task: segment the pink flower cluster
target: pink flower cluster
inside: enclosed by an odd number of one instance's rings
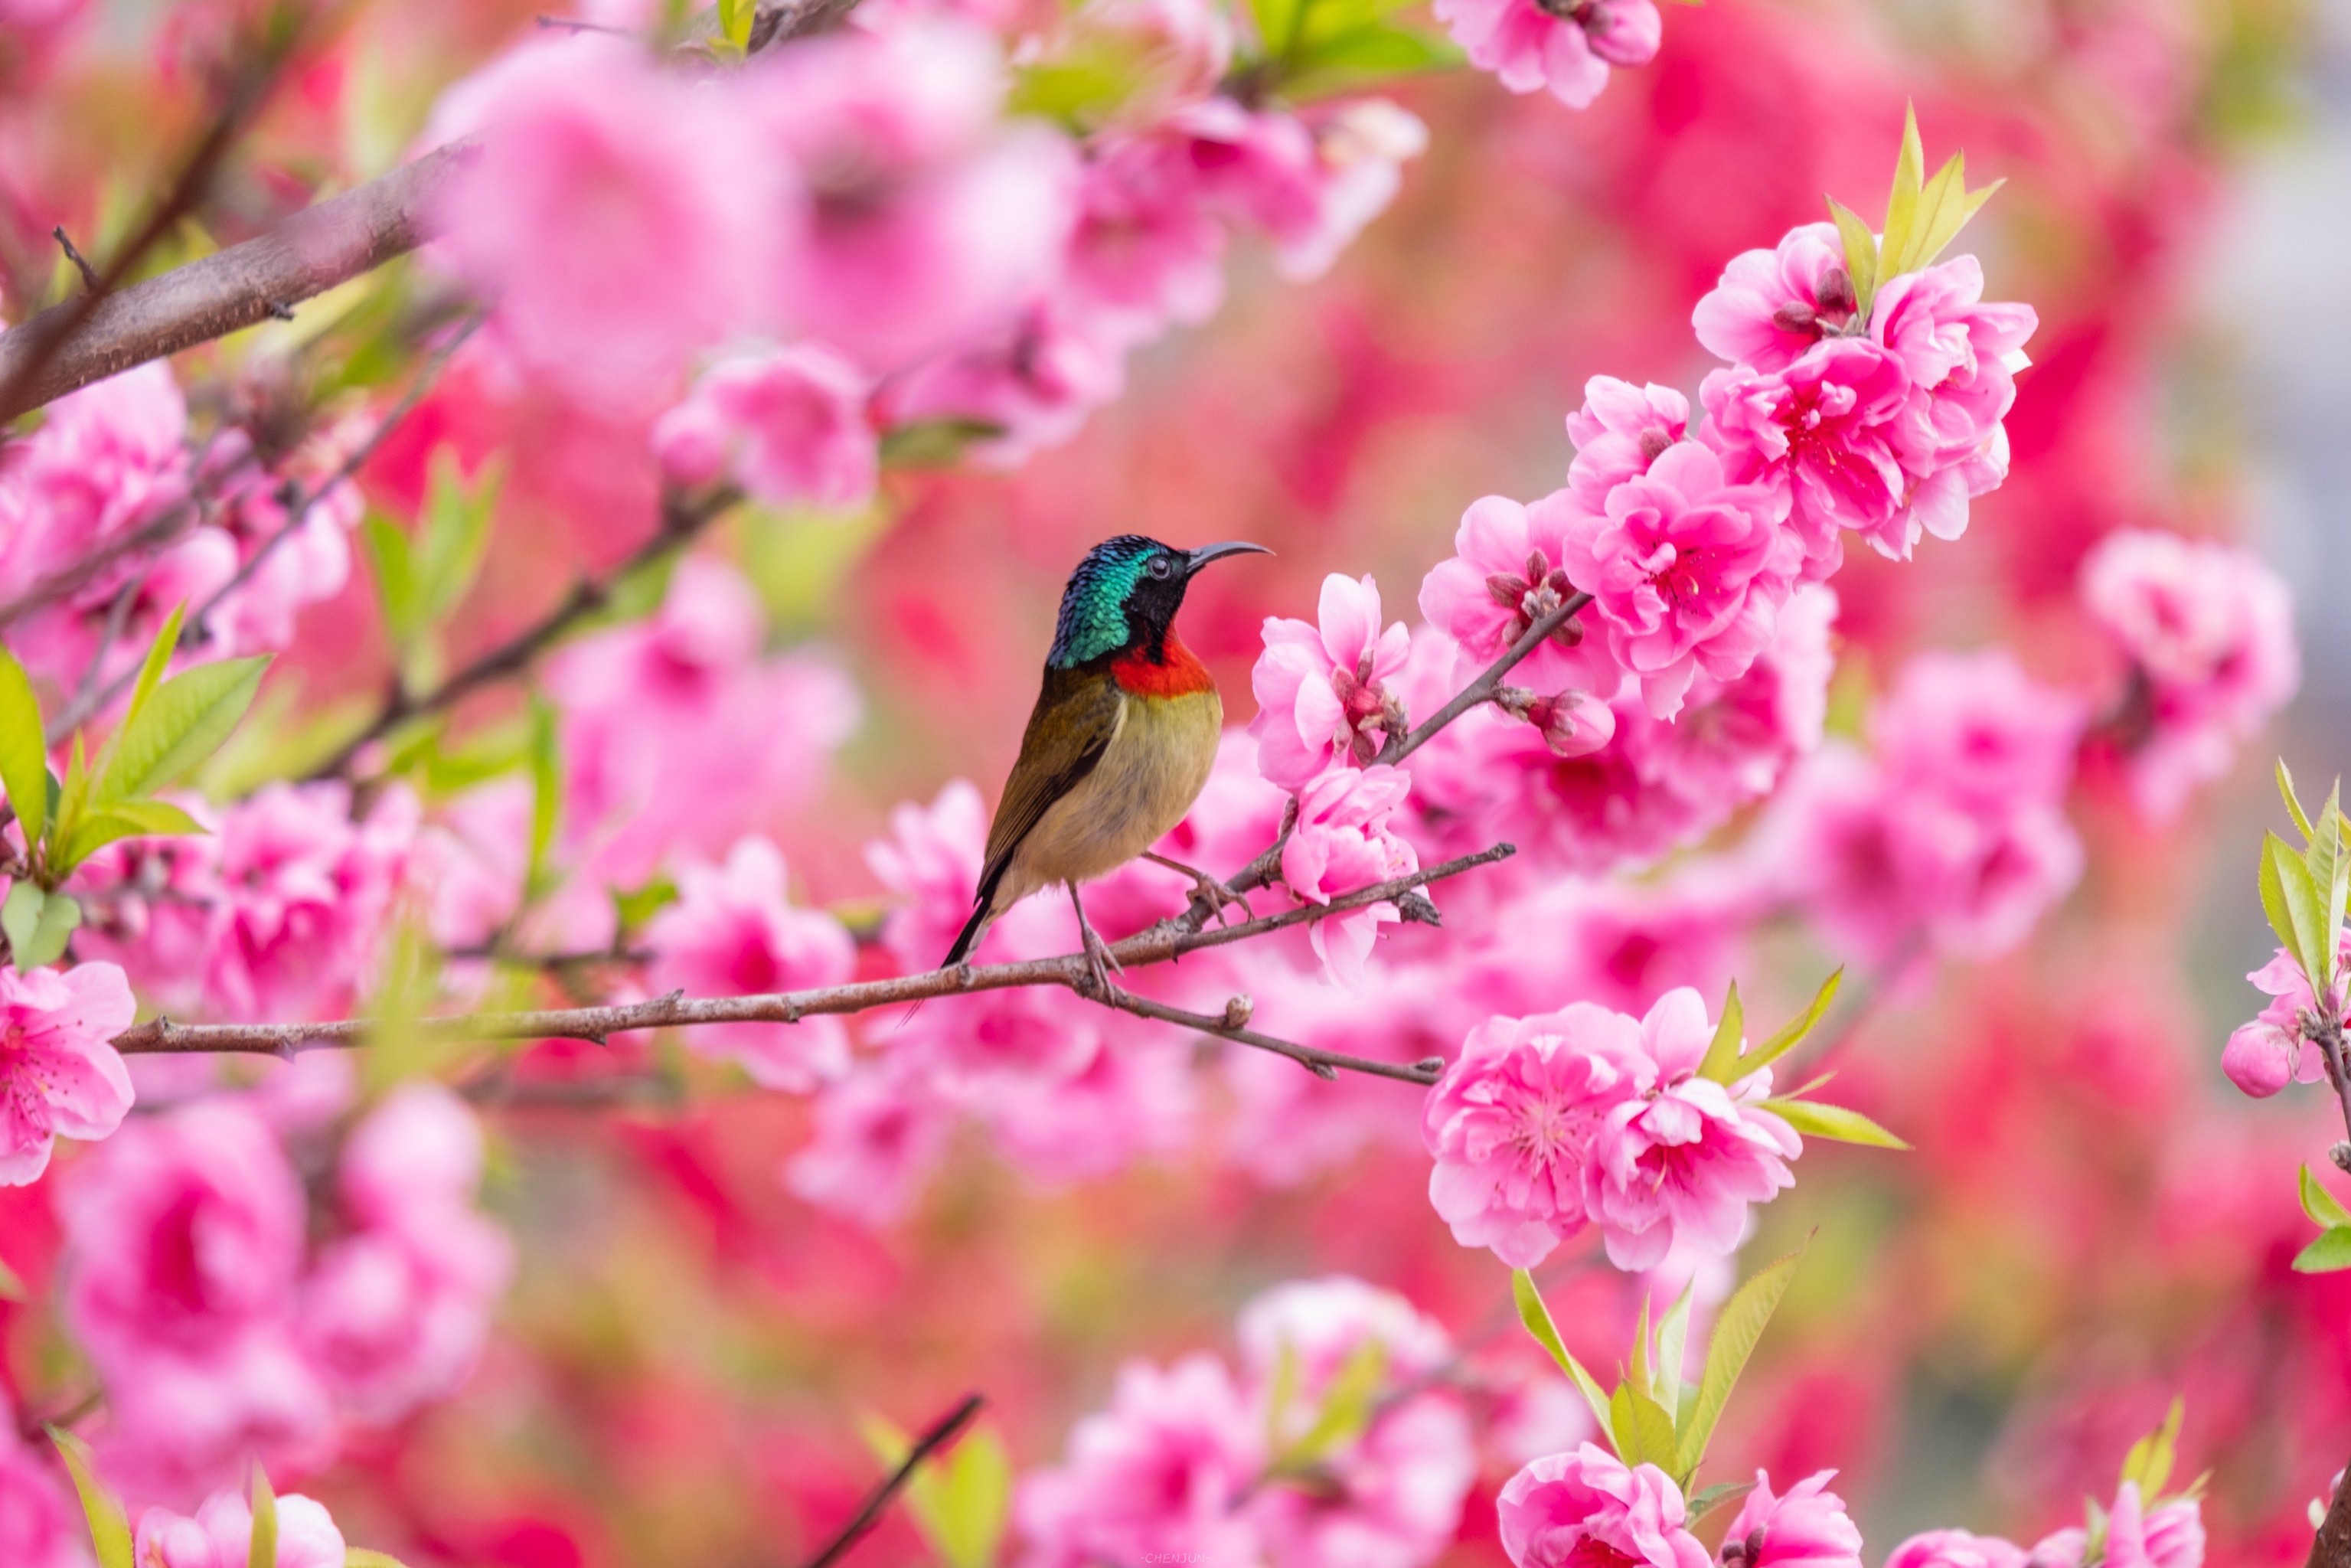
[[[1790,521],[1805,549],[1807,576],[1823,577],[1836,569],[1844,532],[1857,532],[1883,554],[1907,560],[1923,532],[1951,540],[1965,532],[1970,499],[2000,485],[2008,470],[2005,417],[2036,317],[2025,305],[1983,302],[1980,266],[1966,255],[1884,282],[1864,322],[1835,226],[1820,223],[1792,230],[1772,251],[1752,250],[1735,258],[1693,315],[1698,339],[1729,367],[1708,373],[1699,393],[1709,421],[1703,435],[1736,479],[1767,484],[1787,494]]]
[[[1787,1163],[1802,1154],[1802,1140],[1781,1118],[1755,1104],[1771,1093],[1768,1067],[1729,1087],[1696,1074],[1714,1032],[1697,991],[1671,990],[1639,1019],[1585,1002],[1534,1018],[1496,1018],[1474,1030],[1426,1102],[1422,1133],[1431,1159],[1430,1202],[1463,1246],[1488,1247],[1511,1267],[1531,1268],[1589,1223],[1601,1227],[1610,1261],[1627,1271],[1651,1269],[1679,1242],[1719,1255],[1739,1245],[1751,1203],[1767,1201],[1794,1181]]]
[[[1476,66],[1494,72],[1506,89],[1520,94],[1545,89],[1572,109],[1587,108],[1605,87],[1612,68],[1646,66],[1656,55],[1662,35],[1661,16],[1650,0],[1441,0],[1435,10]]]
[[[1070,1568],[1100,1562],[1266,1563],[1271,1568],[1412,1568],[1434,1562],[1454,1540],[1477,1464],[1467,1413],[1457,1393],[1417,1385],[1450,1359],[1451,1343],[1442,1329],[1399,1297],[1344,1277],[1280,1286],[1245,1306],[1238,1322],[1243,1365],[1238,1377],[1213,1355],[1196,1352],[1165,1371],[1137,1362],[1122,1368],[1110,1407],[1076,1424],[1063,1462],[1022,1478],[1015,1511],[1029,1568]],[[1311,1456],[1312,1470],[1301,1479],[1284,1469],[1353,1357],[1369,1343],[1380,1346],[1383,1398],[1361,1430]]]
[[[169,1500],[235,1480],[255,1459],[281,1474],[316,1469],[333,1456],[341,1418],[382,1423],[454,1390],[470,1372],[510,1266],[506,1238],[471,1207],[482,1155],[474,1118],[445,1089],[421,1085],[397,1092],[358,1127],[338,1174],[345,1228],[306,1264],[307,1207],[301,1184],[258,1097],[210,1096],[131,1124],[70,1170],[57,1197],[65,1236],[65,1317],[107,1389],[109,1419],[100,1456],[134,1497]]]
[[[2175,816],[2192,789],[2224,776],[2241,746],[2292,698],[2299,682],[2299,664],[2291,593],[2283,581],[2254,555],[2225,545],[2154,530],[2123,529],[2102,539],[2084,562],[2080,586],[2084,607],[2128,660],[2131,683],[2117,727],[2134,794],[2146,815],[2159,821]]]
[[[89,1530],[67,1478],[49,1454],[19,1437],[19,1415],[5,1401],[0,1401],[0,1560],[16,1568],[92,1568]]]
[[[1265,233],[1289,273],[1316,273],[1394,195],[1400,164],[1426,141],[1418,122],[1390,103],[1364,99],[1295,112],[1221,95],[1233,48],[1229,21],[1200,0],[1085,6],[1023,49],[1113,49],[1152,62],[1116,116],[1081,142],[1042,121],[1008,118],[1004,48],[970,19],[936,7],[879,7],[859,26],[766,50],[742,70],[697,83],[604,37],[535,39],[451,91],[435,114],[428,142],[479,135],[485,152],[444,201],[442,256],[465,280],[495,301],[497,342],[520,371],[628,412],[673,393],[698,358],[734,345],[654,434],[664,472],[681,484],[730,477],[762,500],[854,507],[872,491],[877,429],[948,421],[1002,460],[1061,438],[1120,388],[1124,355],[1176,321],[1198,321],[1216,308],[1228,227]]]
[[[213,830],[204,836],[126,841],[94,856],[77,875],[74,893],[88,895],[80,951],[120,963],[139,992],[174,1015],[300,1020],[340,1017],[369,979],[405,877],[418,826],[418,804],[402,785],[384,789],[365,818],[353,821],[350,789],[339,781],[294,785],[274,783],[218,811],[192,798],[186,808]]]
[[[1907,665],[1871,720],[1872,755],[1834,745],[1810,759],[1774,804],[1761,849],[1779,892],[1802,908],[1838,948],[1871,964],[1907,963],[1927,949],[1969,956],[1992,956],[2015,946],[2080,875],[2084,851],[2063,810],[2085,715],[2078,696],[2034,682],[2005,650],[1922,654]]]
[[[2191,1497],[2177,1497],[2150,1508],[2136,1482],[2124,1481],[2107,1511],[2100,1562],[2115,1568],[2203,1568],[2206,1535],[2199,1503]],[[2077,1525],[2054,1531],[2026,1550],[2007,1540],[1955,1530],[1932,1531],[1907,1539],[1887,1557],[1886,1568],[2082,1568],[2088,1549],[2088,1532]]]
[[[255,1522],[250,1500],[238,1490],[224,1490],[207,1497],[191,1518],[161,1507],[147,1509],[140,1517],[133,1544],[139,1568],[247,1568],[253,1561]],[[275,1498],[277,1530],[274,1568],[342,1568],[347,1549],[343,1536],[322,1504],[299,1494],[288,1493]]]

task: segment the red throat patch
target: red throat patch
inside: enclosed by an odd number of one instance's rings
[[[1162,658],[1155,663],[1140,651],[1122,654],[1110,663],[1109,671],[1122,690],[1136,695],[1163,698],[1178,697],[1213,690],[1213,680],[1204,664],[1171,631],[1165,642]]]

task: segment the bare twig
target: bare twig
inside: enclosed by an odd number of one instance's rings
[[[174,542],[188,524],[201,514],[198,499],[192,492],[136,529],[102,543],[86,554],[32,584],[24,592],[0,605],[0,630],[5,628],[37,608],[78,592],[120,559],[149,550],[158,550]],[[255,454],[248,450],[214,477],[216,482],[231,478],[257,460]]]
[[[917,1437],[898,1467],[871,1492],[855,1516],[806,1564],[806,1568],[831,1568],[874,1526],[922,1463],[932,1454],[952,1441],[977,1414],[985,1403],[984,1396],[974,1392]]]
[[[183,268],[132,289],[122,288],[129,277],[204,199],[229,151],[261,109],[302,35],[299,12],[283,14],[262,48],[233,78],[216,114],[162,198],[80,294],[0,334],[0,424],[92,381],[234,329],[226,328],[125,358],[118,347],[110,353],[109,341],[139,318],[142,294],[151,298],[154,287],[195,268]],[[235,252],[225,252],[210,260],[221,262]]]
[[[1503,654],[1428,719],[1405,735],[1391,736],[1375,760],[1390,764],[1400,762],[1468,709],[1494,699],[1504,676],[1580,613],[1592,601],[1592,595],[1577,591],[1551,612],[1533,622]]]
[[[1434,1084],[1444,1068],[1443,1058],[1428,1058],[1411,1064],[1386,1062],[1300,1045],[1249,1030],[1239,1025],[1248,1017],[1244,998],[1233,998],[1223,1019],[1185,1011],[1113,987],[1106,998],[1089,990],[1089,996],[1113,1008],[1137,1016],[1187,1027],[1200,1033],[1241,1043],[1290,1058],[1326,1081],[1335,1081],[1339,1069],[1423,1085]]]
[[[62,225],[53,225],[52,235],[67,257],[77,269],[87,289],[97,290],[102,287],[102,280],[97,269],[78,248]]]
[[[850,1014],[968,992],[1055,984],[1100,1002],[1084,954],[1072,955],[953,968],[801,991],[726,998],[687,998],[679,992],[638,1003],[423,1018],[404,1026],[416,1033],[439,1040],[517,1040],[560,1038],[605,1042],[612,1034],[653,1029],[742,1022],[795,1022],[810,1016]],[[1186,953],[1246,940],[1368,905],[1393,902],[1417,888],[1506,858],[1515,851],[1502,844],[1337,897],[1207,932],[1192,932],[1170,920],[1109,946],[1123,967],[1172,961]],[[113,1045],[126,1054],[260,1053],[289,1058],[304,1050],[357,1046],[379,1028],[376,1019],[356,1019],[314,1023],[182,1025],[162,1017],[116,1036]],[[1183,1014],[1174,1020],[1235,1041],[1273,1051],[1304,1063],[1428,1082],[1426,1062],[1410,1068],[1272,1042],[1228,1021]],[[1164,1016],[1137,1006],[1123,1009],[1146,1017]]]
[[[480,655],[423,694],[410,695],[395,676],[377,714],[362,729],[307,776],[312,780],[345,775],[365,747],[405,721],[439,713],[493,682],[522,672],[579,622],[606,607],[617,584],[691,541],[741,497],[730,487],[695,497],[664,496],[660,526],[653,536],[604,577],[580,580],[564,600],[528,628]]]

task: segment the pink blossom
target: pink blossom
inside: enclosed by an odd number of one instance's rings
[[[688,398],[656,422],[652,436],[655,456],[668,483],[691,488],[731,477],[750,497],[775,506],[803,504],[842,509],[861,507],[872,498],[878,476],[878,438],[864,411],[868,379],[838,354],[811,343],[724,360],[698,378]]]
[[[1121,329],[1071,308],[1069,301],[1050,297],[1022,306],[993,330],[961,349],[915,365],[886,383],[878,400],[888,424],[898,425],[948,420],[974,427],[967,451],[974,462],[1009,467],[1074,435],[1092,411],[1116,399],[1123,386],[1125,340]]]
[[[695,554],[679,561],[662,607],[649,620],[616,627],[570,643],[549,662],[545,684],[559,706],[565,769],[564,844],[577,871],[604,884],[639,886],[670,852],[717,854],[741,836],[804,805],[820,782],[831,752],[854,727],[860,713],[855,693],[836,665],[806,653],[762,657],[763,618],[755,591],[731,566]],[[763,721],[746,730],[739,716],[754,713]]]
[[[1261,1428],[1221,1364],[1207,1354],[1194,1354],[1165,1371],[1134,1361],[1122,1367],[1109,1408],[1083,1418],[1071,1429],[1064,1463],[1031,1473],[1020,1482],[1015,1513],[1029,1548],[1021,1561],[1029,1568],[1076,1568],[1097,1562],[1186,1561],[1219,1564],[1246,1563],[1255,1555],[1254,1531],[1238,1508],[1267,1461]]]
[[[185,402],[167,364],[158,360],[49,402],[41,426],[0,456],[0,587],[10,597],[22,592],[103,544],[120,538],[183,499],[189,489]]]
[[[1221,7],[1204,0],[1088,0],[1071,17],[1071,32],[1081,48],[1106,49],[1118,57],[1132,79],[1117,112],[1123,120],[1145,124],[1158,120],[1176,107],[1211,94],[1231,68],[1235,41],[1232,19]]]
[[[92,1568],[88,1525],[60,1467],[16,1436],[18,1416],[4,1401],[0,1404],[0,1559],[16,1568]]]
[[[846,1076],[820,1089],[813,1103],[811,1141],[785,1166],[785,1185],[806,1202],[878,1229],[901,1219],[912,1206],[923,1181],[943,1154],[950,1116],[920,1071],[906,1070],[894,1055],[877,1065],[859,1065]]]
[[[140,1568],[246,1568],[251,1560],[254,1521],[248,1500],[237,1490],[224,1490],[208,1497],[191,1519],[162,1508],[150,1508],[139,1518],[134,1552]],[[288,1493],[275,1498],[277,1538],[274,1568],[341,1568],[347,1550],[343,1537],[322,1505],[301,1494]]]
[[[1199,1105],[1189,1054],[1164,1038],[1131,1040],[1124,1030],[1097,1037],[1090,1059],[1070,1072],[1023,1082],[1000,1080],[961,1096],[987,1125],[1006,1158],[1030,1181],[1049,1187],[1109,1176],[1148,1155],[1175,1155],[1194,1145]]]
[[[1862,1533],[1848,1516],[1843,1500],[1824,1489],[1835,1471],[1822,1470],[1776,1496],[1764,1471],[1757,1470],[1755,1485],[1725,1533],[1726,1553],[1730,1542],[1740,1545],[1742,1568],[1861,1568]]]
[[[1587,1167],[1604,1123],[1633,1093],[1642,1045],[1639,1022],[1591,1003],[1575,1003],[1560,1011],[1526,1019],[1495,1018],[1473,1030],[1425,1103],[1422,1137],[1434,1162],[1429,1182],[1430,1202],[1463,1247],[1487,1247],[1513,1268],[1531,1268],[1587,1222]]]
[[[1522,1014],[1547,1011],[1574,1000],[1593,1001],[1617,1010],[1641,1013],[1677,986],[1694,986],[1705,994],[1719,994],[1733,977],[1741,939],[1759,914],[1760,892],[1750,875],[1723,861],[1691,860],[1658,882],[1547,880],[1496,912],[1490,925],[1496,936],[1485,952],[1462,956],[1457,983],[1463,994]]]
[[[1651,0],[1586,0],[1577,5],[1554,7],[1531,0],[1441,0],[1436,14],[1479,68],[1495,72],[1505,89],[1526,94],[1545,88],[1572,109],[1588,108],[1606,85],[1610,66],[1633,67],[1646,64],[1655,55],[1661,37],[1661,18]]]
[[[224,654],[281,650],[294,639],[298,612],[340,594],[351,572],[350,536],[365,512],[364,497],[351,480],[329,483],[374,428],[363,415],[327,424],[281,462],[266,467],[256,463],[251,437],[242,429],[224,432],[205,448],[197,481],[214,498],[195,536],[162,556],[145,591],[156,622],[176,603],[202,604],[227,590],[205,619],[214,652]],[[287,486],[296,483],[309,500],[297,516],[287,506]],[[102,624],[104,603],[85,600],[83,606],[94,626]],[[242,569],[245,580],[228,590],[229,577]],[[121,654],[126,669],[136,647]]]
[[[1842,558],[1842,531],[1860,531],[1886,550],[1909,488],[1895,448],[1910,386],[1899,359],[1865,339],[1826,339],[1783,369],[1766,372],[1743,364],[1708,373],[1699,393],[1709,418],[1702,438],[1723,457],[1726,470],[1736,482],[1786,486],[1790,494],[1790,522],[1805,546],[1806,575],[1816,581],[1834,572]]]
[[[2247,976],[2248,980],[2274,1000],[2231,1033],[2221,1056],[2224,1073],[2248,1096],[2268,1098],[2292,1082],[2316,1082],[2325,1075],[2322,1048],[2304,1035],[2302,1021],[2304,1015],[2343,1017],[2340,981],[2326,1008],[2321,1008],[2298,960],[2280,947],[2270,961]],[[2338,959],[2338,973],[2351,972],[2351,933],[2346,933]]]
[[[0,1185],[19,1186],[37,1180],[47,1168],[57,1134],[93,1141],[113,1134],[133,1102],[133,1089],[125,1064],[110,1041],[134,1020],[137,1008],[121,968],[110,963],[86,963],[68,970],[0,968]]]
[[[496,301],[496,329],[506,348],[527,368],[559,380],[575,395],[625,408],[641,407],[672,389],[691,356],[749,323],[778,258],[790,165],[779,159],[716,154],[747,141],[725,94],[699,91],[681,77],[657,69],[643,51],[590,36],[520,50],[472,83],[465,112],[477,122],[482,149],[439,199],[440,249],[465,281]]]
[[[1772,640],[1778,607],[1788,599],[1803,559],[1802,543],[1780,520],[1782,499],[1762,486],[1728,484],[1719,459],[1705,446],[1685,439],[1656,456],[1645,473],[1625,479],[1608,491],[1601,507],[1588,507],[1573,489],[1535,503],[1531,513],[1559,507],[1567,514],[1560,530],[1563,566],[1572,583],[1593,595],[1593,612],[1604,629],[1614,660],[1639,678],[1648,710],[1658,718],[1673,718],[1700,670],[1719,680],[1737,679]]]
[[[1102,323],[1117,341],[1138,343],[1157,336],[1169,322],[1197,324],[1211,316],[1223,298],[1222,265],[1228,233],[1210,210],[1201,183],[1182,141],[1164,135],[1112,132],[1092,148],[1080,183],[1078,214],[1063,263],[1062,285],[1085,316]]]
[[[1652,382],[1639,388],[1612,377],[1595,376],[1586,382],[1584,403],[1565,418],[1566,433],[1578,449],[1570,467],[1567,488],[1591,511],[1604,510],[1608,493],[1617,485],[1642,474],[1687,431],[1688,403],[1681,392]]]
[[[679,899],[651,921],[644,935],[653,956],[647,977],[655,991],[680,989],[694,997],[753,995],[817,988],[847,982],[855,969],[854,943],[837,920],[823,912],[791,905],[784,859],[769,840],[748,838],[737,842],[722,866],[690,865],[678,872]],[[691,1030],[688,1044],[700,1054],[737,1061],[764,1087],[803,1092],[846,1071],[850,1054],[846,1025],[837,1017],[816,1016],[797,1023],[731,1023]]]
[[[1937,1530],[1912,1536],[1895,1548],[1884,1568],[2028,1568],[2025,1551],[2003,1538],[1976,1535],[1962,1530]]]
[[[1263,627],[1264,647],[1250,678],[1260,708],[1249,731],[1259,741],[1259,765],[1266,779],[1290,790],[1301,789],[1332,761],[1370,765],[1385,738],[1404,727],[1405,715],[1384,684],[1402,668],[1409,648],[1409,634],[1400,621],[1381,630],[1381,601],[1371,576],[1354,581],[1334,573],[1322,583],[1318,624],[1269,616]]]
[[[2038,325],[2034,311],[2026,304],[1982,303],[1983,278],[1976,258],[1964,255],[1886,281],[1872,306],[1871,337],[1901,360],[1913,388],[1901,429],[1901,462],[1910,480],[1898,538],[1890,531],[1871,540],[1883,552],[1906,559],[1923,531],[1947,540],[1959,538],[1967,528],[1969,498],[1986,493],[2005,479],[2009,465],[2008,439],[2001,422],[2015,400],[2014,376],[2030,363],[2022,347]]]
[[[1682,988],[1666,993],[1640,1021],[1636,1052],[1624,1065],[1631,1093],[1610,1108],[1593,1134],[1583,1197],[1584,1210],[1602,1227],[1609,1259],[1617,1268],[1634,1272],[1655,1267],[1677,1241],[1687,1240],[1707,1252],[1727,1253],[1739,1245],[1750,1204],[1768,1201],[1794,1180],[1786,1165],[1802,1152],[1801,1139],[1782,1120],[1753,1103],[1771,1093],[1768,1067],[1729,1086],[1696,1075],[1715,1030],[1697,991]]]
[[[1288,1282],[1259,1294],[1244,1305],[1236,1321],[1236,1337],[1250,1385],[1262,1391],[1280,1379],[1286,1358],[1301,1407],[1313,1408],[1318,1395],[1365,1343],[1380,1344],[1386,1376],[1405,1382],[1438,1370],[1452,1355],[1452,1341],[1441,1324],[1400,1295],[1344,1274],[1318,1279]]]
[[[1316,904],[1416,871],[1420,862],[1412,846],[1395,833],[1390,819],[1410,793],[1411,776],[1385,764],[1375,764],[1361,769],[1335,765],[1300,790],[1297,823],[1280,856],[1283,882],[1296,896]],[[1400,918],[1393,903],[1359,907],[1311,924],[1311,944],[1329,972],[1343,985],[1360,987],[1379,925]]]
[[[1538,1458],[1520,1469],[1503,1488],[1497,1500],[1503,1548],[1518,1568],[1597,1568],[1598,1564],[1636,1563],[1644,1568],[1709,1568],[1710,1559],[1704,1547],[1686,1527],[1687,1505],[1677,1487],[1665,1473],[1650,1463],[1631,1469],[1588,1441],[1573,1451]]]
[[[1458,1394],[1424,1391],[1379,1412],[1361,1436],[1322,1461],[1322,1477],[1308,1486],[1270,1485],[1259,1490],[1249,1509],[1271,1568],[1422,1568],[1443,1555],[1460,1532],[1464,1501],[1478,1476],[1478,1457],[1468,1412]]]
[[[524,907],[529,864],[534,802],[531,780],[511,773],[441,802],[431,821],[419,831],[409,862],[408,889],[421,896],[432,938],[445,949],[480,949],[500,936],[517,950],[572,952],[610,948],[614,935],[615,911],[607,892],[580,878],[568,878]]]
[[[2034,681],[2007,649],[1995,647],[1965,653],[1929,652],[1910,659],[1871,720],[1872,742],[1883,766],[1903,785],[1940,795],[1970,809],[1997,814],[2022,801],[2060,801],[2073,779],[2074,752],[2086,715],[2079,695]]]
[[[966,779],[948,783],[928,808],[904,801],[891,809],[891,836],[867,844],[865,861],[884,887],[903,901],[884,919],[883,939],[902,971],[914,973],[935,967],[967,918],[983,862],[988,815],[979,791]]]
[[[1078,164],[1068,138],[1035,121],[998,130],[995,115],[1007,78],[996,45],[977,29],[936,19],[881,31],[841,30],[764,54],[741,78],[768,154],[801,170],[807,204],[785,287],[799,327],[877,375],[903,370],[990,332],[1052,277],[1075,216]]]
[[[1843,333],[1851,322],[1858,304],[1838,230],[1834,224],[1819,223],[1792,228],[1772,250],[1750,249],[1728,263],[1716,287],[1698,301],[1691,320],[1698,342],[1720,360],[1766,372],[1786,370],[1826,335]]]
[[[1575,591],[1564,568],[1568,515],[1563,507],[1526,507],[1500,497],[1486,497],[1469,506],[1454,538],[1455,553],[1428,572],[1418,595],[1421,613],[1458,644],[1458,674],[1470,675],[1493,662],[1536,622],[1556,610]],[[1587,638],[1583,627],[1571,619],[1513,671],[1512,679],[1544,694],[1574,688],[1613,698],[1622,679],[1601,638]]]
[[[1402,185],[1402,164],[1426,152],[1429,135],[1423,121],[1390,100],[1368,97],[1313,107],[1308,122],[1314,146],[1314,176],[1307,215],[1277,230],[1276,269],[1291,282],[1310,281],[1323,275],[1367,225],[1388,208]],[[1646,0],[1617,0],[1621,3],[1646,5]]]
[[[892,1051],[917,1061],[941,1091],[967,1103],[1001,1092],[1019,1092],[1083,1071],[1092,1065],[1114,1016],[1061,988],[1015,987],[933,999],[894,1028]],[[1078,950],[1078,926],[1066,894],[1050,893],[1021,901],[993,921],[978,949],[980,961],[994,962],[1058,956]],[[943,950],[932,953],[925,967],[935,967]]]
[[[331,1448],[335,1433],[325,1390],[294,1344],[287,1322],[304,1249],[305,1205],[298,1179],[266,1122],[246,1103],[211,1098],[131,1123],[69,1171],[57,1199],[66,1240],[64,1315],[105,1383],[113,1423],[108,1461],[155,1494],[232,1482],[244,1463],[257,1457],[275,1469],[319,1463]]]
[[[2123,529],[2102,539],[2083,564],[2080,592],[2085,608],[2129,661],[2136,684],[2125,744],[2132,789],[2142,812],[2159,821],[2174,816],[2195,787],[2223,776],[2239,749],[2293,696],[2301,674],[2290,591],[2279,577],[2251,552],[2156,530]]]
[[[2108,1511],[2102,1563],[2115,1568],[2200,1568],[2205,1557],[2206,1537],[2199,1503],[2191,1498],[2179,1498],[2149,1511],[2146,1507],[2136,1481],[2123,1481]],[[2035,1546],[2029,1561],[2032,1568],[2078,1568],[2086,1551],[2084,1532],[2078,1528],[2057,1532]]]

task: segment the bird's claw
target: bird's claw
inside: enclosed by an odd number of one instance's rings
[[[1110,977],[1113,972],[1123,974],[1123,966],[1088,922],[1081,927],[1083,951],[1093,983],[1102,995],[1108,997],[1115,988]]]
[[[1246,897],[1221,880],[1204,871],[1154,852],[1147,852],[1144,858],[1189,877],[1193,884],[1192,901],[1196,903],[1205,901],[1219,927],[1228,924],[1225,912],[1228,906],[1238,905],[1247,912],[1250,910]]]

